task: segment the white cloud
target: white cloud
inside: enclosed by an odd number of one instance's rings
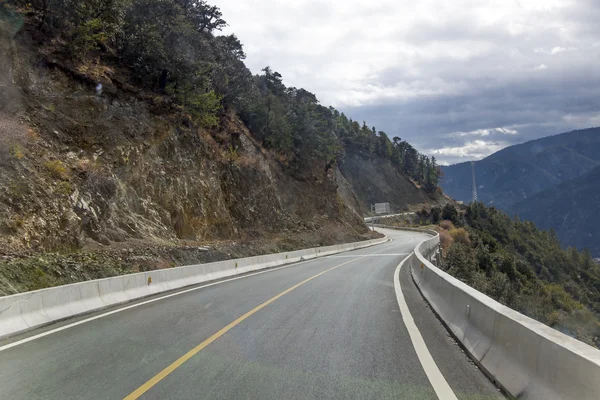
[[[576,128],[580,129],[590,127],[596,127],[600,126],[600,112],[595,110],[594,112],[586,113],[572,114],[570,113],[563,116],[563,120]]]
[[[360,0],[337,0],[331,1],[307,0],[285,1],[269,0],[241,3],[236,0],[220,0],[218,4],[230,26],[226,33],[233,32],[247,45],[247,63],[255,73],[268,64],[282,74],[287,84],[308,89],[318,94],[323,103],[344,106],[382,101],[461,92],[465,90],[451,77],[439,75],[434,80],[427,69],[433,64],[442,66],[448,61],[465,65],[464,73],[477,69],[490,76],[495,76],[524,71],[533,63],[541,67],[546,64],[527,58],[524,47],[545,48],[543,37],[549,35],[555,39],[550,51],[554,54],[570,47],[568,43],[557,43],[568,37],[569,28],[555,19],[560,11],[573,5],[572,0],[522,0],[518,2],[502,0],[461,0],[450,2],[443,0],[400,1],[386,0],[371,3]],[[373,85],[371,81],[390,68],[397,68],[402,71],[399,81],[387,86]],[[493,64],[481,63],[481,59],[495,60]],[[567,31],[563,35],[556,25]],[[416,78],[421,84],[412,84]]]
[[[578,50],[578,48],[576,47],[566,47],[556,46],[550,49],[540,48],[533,49],[535,53],[540,53],[552,55],[556,55],[561,53]]]
[[[453,132],[448,135],[454,137],[464,137],[475,136],[486,137],[492,134],[515,135],[519,134],[518,130],[512,128],[506,127],[497,127],[499,128],[479,129],[475,130],[466,132]]]
[[[448,162],[455,163],[470,160],[479,160],[508,146],[510,143],[499,141],[501,142],[487,142],[483,140],[474,140],[466,142],[463,146],[437,148],[439,149],[430,149],[426,150],[428,154],[432,154],[436,157]]]

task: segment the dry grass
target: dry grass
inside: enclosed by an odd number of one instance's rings
[[[216,141],[211,134],[207,131],[203,129],[199,129],[198,132],[199,135],[203,140],[207,147],[212,153],[216,155],[220,154],[220,147]]]
[[[455,229],[455,227],[453,223],[451,221],[447,220],[444,220],[440,222],[439,225],[442,229],[449,231],[450,230]]]
[[[53,160],[51,161],[47,161],[44,165],[48,171],[51,176],[56,179],[65,180],[69,180],[69,173],[67,169],[63,163],[59,160]]]
[[[28,142],[29,141],[34,141],[38,139],[39,137],[39,133],[36,131],[30,128],[29,127],[26,131],[26,135],[25,136]]]
[[[73,193],[73,189],[70,183],[66,181],[61,181],[56,185],[55,192],[57,194],[65,196],[69,196]]]
[[[244,154],[245,155],[238,156],[234,161],[235,164],[240,167],[245,168],[256,168],[258,164],[258,162],[256,159]]]
[[[452,237],[447,231],[443,230],[438,230],[440,237],[440,241],[444,254],[446,254],[450,246],[454,243],[454,239]]]
[[[76,71],[96,81],[101,81],[104,79],[110,79],[115,73],[114,69],[108,66],[104,65],[97,59],[87,59],[76,67]]]
[[[455,242],[461,243],[470,247],[471,243],[468,232],[463,228],[450,229],[449,234]]]

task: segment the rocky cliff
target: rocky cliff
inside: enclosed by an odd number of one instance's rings
[[[360,210],[364,213],[370,212],[370,204],[389,202],[392,212],[399,212],[413,208],[418,208],[424,204],[436,204],[444,201],[440,193],[429,194],[396,169],[389,160],[369,154],[353,148],[348,148],[340,167],[341,172],[348,181],[358,199]]]
[[[219,129],[208,130],[196,127],[185,115],[173,109],[166,97],[142,92],[119,82],[115,71],[92,63],[85,70],[73,68],[63,61],[36,52],[24,33],[12,42],[5,41],[0,59],[2,93],[0,115],[0,251],[3,256],[0,280],[6,283],[0,294],[118,273],[172,265],[203,259],[205,252],[197,246],[208,244],[211,250],[220,249],[221,254],[210,256],[220,258],[364,239],[370,235],[357,211],[357,200],[337,167],[306,173],[300,177],[290,172],[276,154],[264,149],[234,114],[222,115]],[[83,267],[86,261],[72,256],[72,252],[94,254],[100,251],[113,266],[79,274],[70,272],[68,266]],[[194,256],[173,255],[175,249],[190,249]],[[36,254],[56,253],[45,261]],[[31,276],[41,277],[31,284]],[[93,82],[104,82],[102,89]]]

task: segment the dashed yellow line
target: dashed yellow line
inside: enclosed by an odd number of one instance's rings
[[[293,290],[306,283],[332,270],[342,266],[361,259],[360,255],[358,258],[337,265],[319,273],[291,287],[268,300],[238,318],[186,353],[130,394],[123,399],[126,400],[132,400],[137,399],[154,386],[191,358],[234,327],[255,313]]]

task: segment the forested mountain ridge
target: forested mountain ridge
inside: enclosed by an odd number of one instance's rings
[[[284,86],[281,75],[268,67],[255,76],[242,63],[245,56],[240,41],[233,35],[217,36],[225,22],[218,8],[201,1],[116,0],[36,1],[0,6],[0,170],[0,295],[117,274],[211,260],[357,240],[371,237],[359,213],[362,207],[351,186],[353,176],[344,176],[339,167],[356,152],[387,165],[408,184],[419,202],[438,196],[437,185],[438,170],[434,160],[420,154],[409,144],[351,120],[335,109],[320,105],[314,93]],[[355,173],[369,175],[360,167]]]
[[[564,182],[550,189],[541,192],[513,206],[512,210],[522,219],[531,220],[542,229],[554,229],[561,243],[581,249],[587,248],[595,258],[600,256],[600,167],[597,167],[590,172],[577,178]]]
[[[512,211],[511,206],[537,193],[569,180],[585,174],[600,165],[600,127],[574,131],[535,140],[505,148],[475,163],[476,178],[478,186],[478,199],[486,204],[495,206],[510,213]],[[472,175],[470,163],[461,163],[442,168],[444,175],[441,185],[445,193],[458,200],[469,202],[472,196]]]
[[[298,170],[316,161],[330,167],[343,156],[344,144],[350,144],[390,160],[401,171],[431,191],[437,187],[438,170],[434,159],[418,153],[411,145],[397,137],[392,142],[384,132],[352,120],[333,108],[320,105],[315,95],[301,88],[285,87],[281,74],[266,66],[260,75],[253,76],[243,63],[245,56],[242,45],[235,35],[216,35],[226,24],[218,7],[209,5],[204,1],[172,0],[168,1],[146,0],[125,1],[117,0],[58,1],[51,3],[39,0],[32,2],[18,1],[17,11],[28,16],[29,32],[44,53],[43,62],[65,69],[83,79],[104,85],[104,90],[111,95],[118,89],[145,90],[149,93],[162,94],[159,107],[174,108],[185,113],[195,125],[209,129],[219,126],[220,118],[229,111],[237,114],[264,146],[278,152],[285,164]]]

